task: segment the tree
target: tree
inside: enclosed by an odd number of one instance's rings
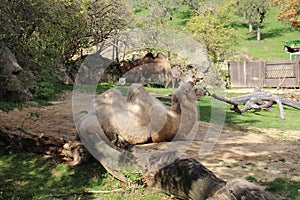
[[[32,56],[36,56],[47,52],[48,60],[51,56],[60,58],[62,63],[66,63],[77,53],[80,48],[91,46],[116,33],[124,28],[129,20],[127,8],[124,1],[110,0],[102,0],[98,1],[90,0],[83,0],[83,3],[79,0],[74,1],[68,0],[59,0],[55,1],[47,0],[25,0],[21,2],[14,0],[6,0],[3,4],[5,9],[1,9],[0,17],[5,20],[0,21],[1,28],[0,33],[1,39],[8,43],[11,48],[20,49],[20,44],[23,44],[21,48],[28,52],[26,47],[34,47],[29,52],[38,49],[38,52],[32,52]],[[57,55],[48,55],[51,52]]]
[[[80,54],[81,49],[90,47],[95,44],[102,41],[126,27],[127,23],[130,19],[127,15],[129,12],[126,7],[125,0],[56,0],[3,0],[0,12],[0,40],[4,42],[12,51],[16,56],[18,62],[24,70],[29,71],[34,74],[34,78],[30,79],[32,92],[37,96],[45,87],[48,91],[57,89],[53,83],[57,80],[57,72],[67,66],[76,54]]]
[[[23,67],[28,67],[32,70],[37,71],[40,75],[40,71],[44,69],[50,70],[57,69],[55,66],[60,66],[69,62],[74,55],[78,53],[80,49],[89,47],[95,44],[125,28],[129,19],[127,16],[128,12],[125,1],[111,0],[77,0],[73,1],[69,0],[26,0],[22,1],[14,0],[4,0],[0,13],[1,20],[0,25],[0,39],[6,43],[14,52]]]
[[[238,2],[237,0],[237,5],[238,11],[242,12],[244,16],[244,18],[248,19],[249,29],[249,33],[252,33],[253,31],[253,25],[256,25],[257,27],[257,41],[260,41],[261,39],[261,27],[264,19],[269,7],[269,0],[239,0]]]
[[[292,27],[296,27],[300,33],[300,1],[298,0],[271,0],[271,5],[274,6],[280,6],[280,10],[279,10],[277,18],[278,20],[290,23]]]
[[[187,29],[193,34],[196,39],[203,41],[206,46],[208,52],[211,59],[216,62],[224,61],[226,57],[230,52],[232,47],[235,42],[236,38],[236,33],[234,29],[230,25],[235,11],[234,0],[230,1],[214,1],[207,4],[202,3],[200,7],[201,10],[198,15],[191,18],[187,25]]]

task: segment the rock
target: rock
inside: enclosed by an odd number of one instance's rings
[[[67,67],[67,73],[75,83],[76,81],[80,84],[96,84],[99,82],[117,82],[121,76],[125,73],[124,69],[121,68],[120,64],[112,60],[107,58],[100,55],[100,51],[95,53],[87,55],[89,56],[84,57],[79,60],[68,66]]]
[[[31,99],[33,97],[29,90],[29,86],[28,82],[31,78],[31,74],[27,72],[24,71],[18,63],[14,55],[6,45],[2,42],[0,44],[0,101],[9,101],[18,102],[27,101]]]

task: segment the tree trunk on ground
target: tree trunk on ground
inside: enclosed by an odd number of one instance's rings
[[[285,119],[283,105],[291,107],[300,110],[300,103],[296,101],[282,97],[274,95],[268,92],[257,90],[256,89],[253,93],[240,96],[232,98],[227,98],[219,96],[215,94],[211,94],[211,97],[229,104],[232,105],[231,110],[232,110],[240,114],[252,109],[256,110],[265,109],[269,109],[273,104],[277,103],[279,107],[280,115],[281,119]],[[239,109],[239,105],[244,105],[243,109]]]

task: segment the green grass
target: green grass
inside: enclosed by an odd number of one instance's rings
[[[0,200],[13,199],[77,199],[90,199],[99,197],[104,200],[113,200],[124,199],[128,200],[145,199],[157,200],[166,199],[170,198],[162,193],[148,190],[144,186],[130,187],[120,182],[107,173],[103,167],[97,161],[77,166],[71,166],[57,163],[53,158],[26,153],[16,153],[0,150]],[[296,200],[300,200],[300,182],[279,178],[269,182],[258,181],[255,177],[250,176],[245,179],[265,186],[267,191]],[[119,190],[118,192],[107,194],[78,194],[82,191],[104,191]],[[130,178],[138,178],[140,177],[130,173]],[[51,197],[51,195],[66,195],[63,197]]]
[[[136,199],[137,196],[140,199],[163,199],[166,195],[149,191],[140,185],[134,189],[133,188],[121,183],[106,172],[104,168],[96,161],[78,166],[70,166],[63,164],[58,164],[53,158],[26,153],[16,153],[0,150],[0,199],[63,199],[56,197],[47,197],[47,195],[67,194],[68,199],[90,199],[93,197],[99,197],[102,199]],[[116,193],[104,194],[82,195],[84,194],[70,194],[73,193],[91,190],[96,191],[117,190],[121,188],[121,191]]]
[[[44,94],[42,95],[34,95],[34,98],[28,102],[7,102],[1,101],[0,104],[0,110],[5,112],[9,112],[17,108],[17,109],[22,110],[23,107],[33,106],[50,106],[54,104],[49,103],[49,100],[54,97],[55,94],[58,94],[66,90],[70,91],[73,90],[73,85],[66,85],[62,83],[57,81],[52,81],[54,82],[49,85],[49,84],[46,83],[46,90],[43,91]],[[50,93],[47,93],[48,87],[47,89],[48,85],[50,87],[51,84],[51,86]]]
[[[198,103],[199,109],[199,120],[207,122],[216,122],[220,123],[224,122],[227,126],[243,128],[245,131],[248,127],[267,128],[275,128],[283,131],[288,130],[300,130],[299,117],[299,110],[290,107],[284,106],[285,116],[285,120],[280,119],[280,113],[277,104],[273,105],[271,111],[262,110],[256,111],[250,110],[242,114],[239,114],[235,112],[230,110],[230,106],[226,104],[207,96],[202,97]],[[172,92],[172,89],[152,88],[146,88],[147,91],[166,95],[171,96]],[[157,97],[162,101],[168,104],[171,102],[171,97]],[[228,98],[241,95],[242,94],[219,94],[226,96]],[[211,114],[212,110],[215,114],[213,118]],[[227,116],[223,120],[222,116]]]
[[[282,196],[290,198],[294,200],[300,200],[300,182],[298,182],[283,178],[278,178],[274,180],[269,182],[264,183],[262,184],[266,187],[266,191],[268,191]]]
[[[300,130],[299,117],[298,119],[299,114],[299,110],[292,108],[284,106],[285,115],[286,119],[285,120],[281,120],[278,105],[273,105],[271,111],[267,111],[263,110],[255,111],[251,110],[246,112],[242,114],[239,114],[235,112],[230,110],[230,106],[226,105],[224,110],[222,105],[220,109],[216,108],[216,113],[220,113],[218,116],[226,114],[225,125],[247,129],[248,127],[267,128],[275,128],[283,131],[288,130]],[[216,105],[217,102],[210,97],[202,97],[199,103],[199,107],[200,119],[202,121],[209,122],[214,118],[211,117],[212,105]]]
[[[255,184],[259,184],[265,187],[265,190],[275,194],[295,200],[300,200],[300,182],[295,181],[284,178],[277,178],[272,181],[265,181],[257,180],[255,177],[251,176],[246,176],[245,178],[247,181],[255,183]]]
[[[254,33],[249,35],[248,30],[248,24],[246,24],[242,21],[242,17],[237,17],[236,21],[232,23],[233,27],[237,30],[239,35],[238,44],[234,47],[235,51],[239,54],[244,54],[248,55],[251,59],[258,60],[289,60],[289,53],[286,53],[283,49],[283,41],[298,40],[300,37],[300,33],[296,30],[292,28],[288,25],[276,20],[278,9],[277,7],[272,7],[267,14],[261,30],[261,41],[256,41],[256,31],[254,26]]]
[[[23,103],[15,102],[0,102],[0,110],[1,110],[5,112],[9,112],[15,109],[15,108],[19,108],[17,109],[22,110],[23,106]]]

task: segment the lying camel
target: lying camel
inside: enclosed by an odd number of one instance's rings
[[[151,95],[143,88],[141,84],[132,84],[129,89],[127,98],[123,97],[120,91],[116,89],[111,89],[97,97],[94,103],[94,105],[99,123],[105,134],[110,141],[114,141],[118,140],[119,136],[131,144],[141,144],[145,143],[170,141],[174,138],[178,140],[184,140],[197,120],[198,115],[197,112],[196,100],[201,96],[205,95],[205,88],[196,87],[190,82],[186,83],[183,83],[175,92],[172,98],[172,106],[168,107]]]

